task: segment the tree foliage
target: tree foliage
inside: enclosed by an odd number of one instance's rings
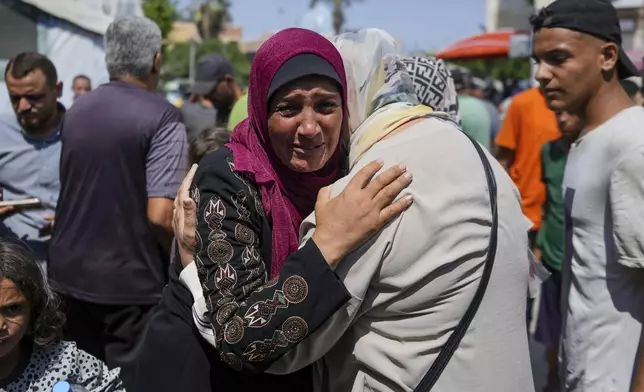
[[[217,38],[212,38],[197,44],[196,51],[196,59],[208,54],[218,53],[225,57],[231,61],[235,70],[237,80],[242,84],[247,84],[250,72],[250,62],[247,56],[241,52],[237,43],[224,43]],[[167,50],[165,63],[163,71],[164,76],[168,79],[184,79],[189,77],[190,57],[190,43],[182,43],[178,44],[170,45]]]
[[[475,75],[481,77],[486,77],[490,76],[500,80],[511,78],[512,79],[527,79],[531,77],[531,63],[529,59],[525,58],[521,59],[498,58],[496,59],[485,59],[463,60],[448,60],[448,62],[468,69]]]
[[[310,0],[310,7],[313,8],[317,3],[322,1],[333,4],[333,13],[332,11],[334,31],[336,35],[342,33],[345,22],[344,8],[351,6],[352,3],[364,1],[365,0]]]
[[[165,39],[173,28],[173,24],[177,17],[176,6],[172,0],[144,0],[142,5],[145,16],[157,23],[161,30],[163,38]]]
[[[201,37],[207,39],[217,37],[227,23],[231,22],[232,18],[230,12],[230,1],[226,0],[219,0],[215,1],[207,1],[203,3],[196,13],[195,18]]]
[[[224,43],[217,38],[224,26],[232,20],[229,11],[231,1],[223,0],[204,1],[195,13],[195,20],[203,41],[196,44],[196,60],[205,55],[215,53],[221,54],[232,62],[239,82],[243,84],[247,84],[250,71],[250,62],[246,55],[241,52],[237,43]],[[167,45],[163,47],[164,59],[162,73],[165,80],[180,79],[188,79],[190,70],[190,61],[191,43],[187,42]],[[143,0],[143,6],[144,14],[158,24],[161,29],[164,39],[168,36],[178,15],[174,0]]]

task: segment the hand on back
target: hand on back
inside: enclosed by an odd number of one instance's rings
[[[331,267],[334,267],[340,259],[406,209],[413,203],[410,195],[394,201],[399,194],[411,183],[412,177],[403,166],[395,166],[374,177],[383,166],[382,162],[374,161],[363,168],[353,177],[343,192],[333,199],[330,195],[331,187],[323,188],[319,193],[315,209],[317,229],[312,238]],[[174,202],[173,219],[173,228],[183,267],[192,262],[197,243],[196,229],[197,225],[197,212],[196,203],[190,198],[189,190],[198,165],[194,165],[184,179]]]
[[[412,177],[402,165],[392,167],[375,177],[374,176],[383,166],[383,162],[373,161],[360,170],[351,180],[344,190],[335,198],[330,198],[331,186],[324,188],[320,192],[315,208],[316,230],[312,238],[324,256],[329,265],[333,267],[347,254],[353,250],[362,242],[377,232],[391,220],[409,207],[413,201],[409,195],[394,201],[399,194],[411,183]]]

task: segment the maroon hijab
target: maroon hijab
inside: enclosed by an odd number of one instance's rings
[[[318,192],[322,188],[331,184],[341,176],[342,151],[340,141],[332,157],[323,168],[316,172],[303,173],[295,172],[283,164],[274,154],[268,134],[268,91],[273,78],[282,65],[294,56],[307,53],[314,54],[325,60],[334,68],[342,83],[343,110],[346,122],[346,78],[342,58],[333,44],[322,36],[312,31],[298,28],[290,28],[281,31],[271,37],[260,47],[253,61],[250,74],[249,91],[248,118],[236,127],[227,146],[234,154],[234,172],[247,174],[260,186],[262,202],[267,217],[272,226],[272,248],[271,277],[277,276],[286,258],[298,249],[298,239],[299,227],[303,219],[313,211]]]

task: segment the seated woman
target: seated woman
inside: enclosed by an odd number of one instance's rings
[[[350,298],[330,266],[411,203],[405,198],[391,205],[394,198],[410,181],[402,168],[396,167],[368,181],[382,166],[378,163],[369,164],[343,196],[330,201],[323,199],[318,203],[320,219],[329,223],[320,227],[320,235],[306,247],[298,249],[298,231],[301,220],[314,209],[318,192],[345,174],[346,156],[341,147],[341,134],[346,122],[345,75],[341,57],[331,42],[317,33],[302,29],[286,29],[274,35],[261,46],[253,61],[250,78],[249,117],[237,126],[229,144],[205,156],[201,161],[191,193],[199,208],[199,236],[180,243],[179,254],[192,258],[192,245],[197,242],[196,268],[206,276],[203,289],[214,295],[207,305],[219,323],[213,347],[203,340],[196,329],[203,326],[201,322],[193,323],[191,308],[194,299],[176,277],[184,274],[178,261],[171,269],[171,280],[150,326],[132,372],[133,380],[127,386],[130,392],[183,390],[194,392],[217,390],[312,391],[310,368],[287,377],[262,374],[250,377],[232,370],[245,366],[259,374],[271,363],[260,359],[275,359],[288,349],[305,323],[311,332]],[[346,230],[347,236],[336,242],[330,233]],[[203,301],[202,288],[198,281],[196,290]]]
[[[53,292],[30,251],[22,244],[14,240],[0,239],[0,390],[10,392],[39,391],[50,391],[58,381],[66,381],[73,385],[83,386],[88,392],[125,391],[119,378],[119,369],[109,370],[104,363],[76,347],[75,343],[60,340],[61,333],[65,318],[59,307],[60,302]]]
[[[337,264],[334,271],[352,298],[313,331],[300,321],[283,322],[284,339],[278,333],[275,339],[251,344],[244,352],[243,360],[253,363],[259,354],[268,359],[276,346],[290,348],[267,369],[268,373],[284,374],[315,362],[314,383],[318,391],[410,391],[417,387],[464,316],[482,280],[489,280],[477,313],[432,391],[534,391],[524,319],[530,265],[527,231],[531,225],[522,213],[519,194],[503,168],[462,132],[446,113],[436,113],[419,103],[411,79],[397,55],[395,40],[383,31],[369,29],[354,33],[343,34],[334,40],[344,59],[347,72],[351,138],[349,175],[333,185],[331,195],[337,195],[348,187],[364,166],[377,157],[385,160],[385,167],[402,163],[414,172],[414,182],[402,193],[413,195],[415,204]],[[209,323],[218,332],[218,314],[210,312],[219,299],[216,292],[206,289],[203,300],[195,289],[195,316]],[[317,214],[307,217],[301,226],[302,249],[308,249],[323,222]],[[246,316],[273,315],[260,306],[248,308]],[[212,279],[207,268],[197,275],[207,289]],[[488,253],[493,254],[496,249],[491,275],[484,274]],[[253,327],[242,323],[233,336],[237,339]],[[488,161],[491,167],[488,172],[497,181],[488,183],[483,161]],[[493,213],[491,196],[496,189],[497,214]],[[298,300],[307,291],[295,290],[289,296]],[[246,365],[235,362],[236,369],[249,369]],[[339,240],[346,234],[339,230],[334,237]],[[202,336],[212,343],[210,335],[205,330]],[[498,216],[498,229],[494,224],[494,216]],[[181,262],[190,263],[189,256]]]

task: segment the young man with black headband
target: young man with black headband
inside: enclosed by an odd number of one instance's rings
[[[560,358],[564,389],[569,392],[628,392],[639,391],[633,384],[640,353],[639,347],[644,315],[644,134],[641,128],[644,123],[644,109],[634,104],[620,84],[621,79],[639,74],[621,47],[621,32],[616,9],[606,0],[557,0],[532,19],[534,31],[533,55],[538,64],[536,77],[552,109],[577,114],[586,126],[569,152],[563,183],[565,214],[565,253],[563,269],[563,326]]]

